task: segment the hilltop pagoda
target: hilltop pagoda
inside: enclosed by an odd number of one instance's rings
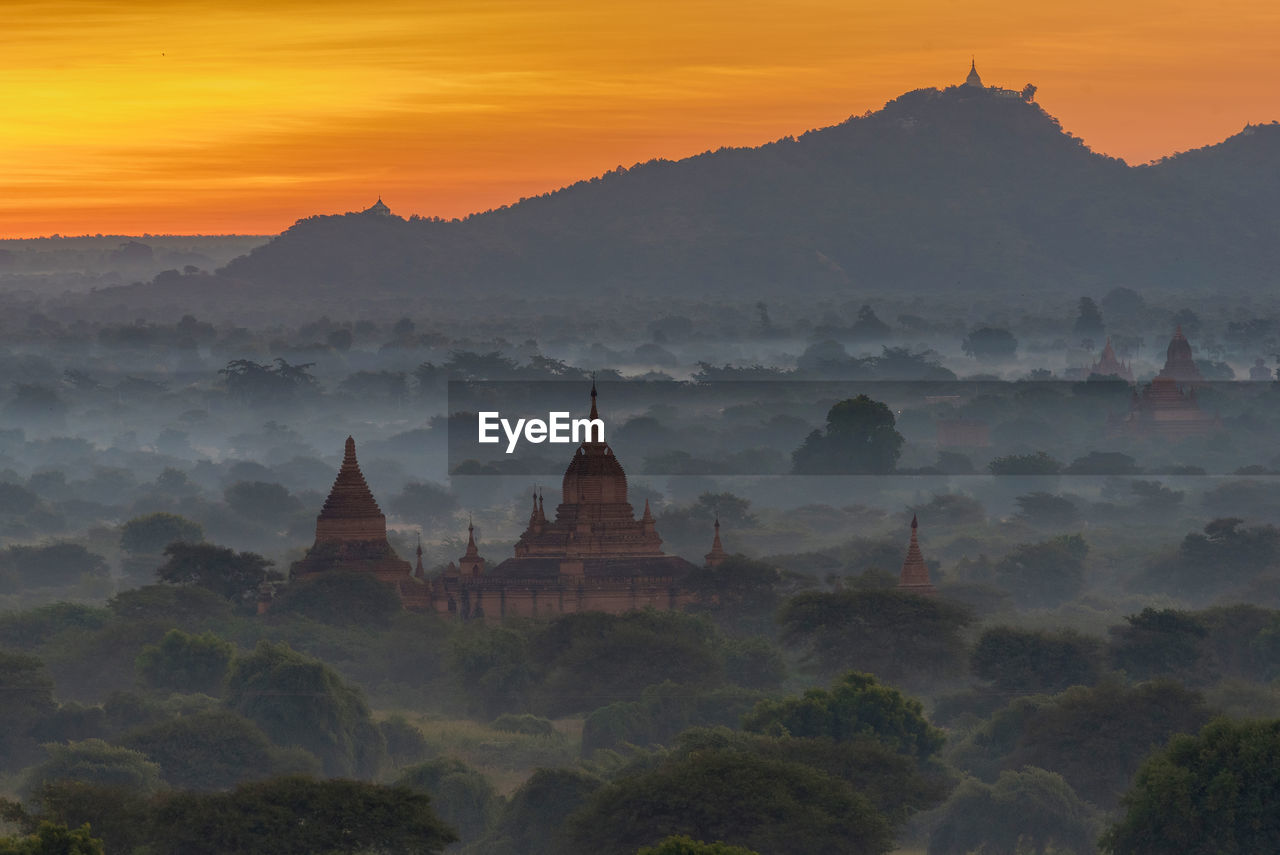
[[[896,586],[898,590],[925,596],[932,596],[937,594],[937,590],[930,580],[928,568],[924,561],[917,537],[918,523],[917,517],[913,514],[908,552],[901,569],[899,582]]]

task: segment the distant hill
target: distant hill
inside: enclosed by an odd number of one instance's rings
[[[308,218],[219,271],[229,287],[298,290],[356,287],[370,295],[428,298],[465,289],[474,293],[573,296],[632,291],[689,295],[846,292],[853,287],[901,291],[1070,289],[1091,294],[1115,285],[1164,290],[1273,284],[1280,269],[1280,125],[1253,126],[1221,143],[1138,168],[1093,152],[1041,108],[1008,90],[961,86],[908,92],[874,113],[755,148],[722,149],[675,162],[655,160],[461,220],[402,219],[380,211]]]

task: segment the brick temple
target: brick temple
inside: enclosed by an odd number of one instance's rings
[[[924,560],[917,536],[918,526],[917,516],[913,515],[908,551],[900,572],[900,578],[897,586],[897,590],[928,596],[937,595],[937,590],[931,581],[927,565]]]
[[[1111,434],[1146,439],[1159,439],[1173,441],[1212,434],[1223,429],[1223,422],[1217,415],[1206,412],[1199,405],[1196,388],[1205,381],[1195,364],[1190,343],[1178,326],[1168,346],[1165,365],[1153,380],[1143,388],[1134,390],[1128,414],[1110,420]]]
[[[683,558],[665,553],[647,500],[639,519],[629,501],[626,473],[606,441],[581,443],[563,475],[561,501],[549,519],[540,493],[534,492],[528,525],[514,546],[513,555],[493,567],[480,555],[470,523],[465,554],[432,578],[422,566],[422,551],[419,543],[415,567],[399,557],[387,539],[386,521],[358,466],[354,440],[348,437],[341,469],[317,520],[316,541],[304,558],[292,564],[290,579],[304,579],[323,572],[350,571],[369,573],[397,590],[406,609],[454,614],[463,619],[549,616],[586,610],[619,613],[639,608],[677,609],[695,600],[683,582],[702,568]],[[711,550],[705,557],[705,567],[715,567],[727,557],[716,520]],[[596,387],[592,385],[590,419],[598,418]]]
[[[349,436],[346,441],[343,461],[336,479],[317,519],[315,542],[303,558],[290,566],[290,579],[302,579],[324,572],[339,570],[371,573],[380,580],[397,586],[410,578],[411,567],[408,562],[400,558],[388,541],[386,519],[367,484],[358,464],[354,439]]]
[[[533,494],[528,524],[514,546],[513,555],[490,568],[476,553],[473,537],[464,556],[431,582],[430,608],[457,613],[464,618],[553,615],[581,611],[623,612],[648,606],[674,610],[694,600],[681,583],[700,568],[685,559],[665,554],[647,499],[639,519],[629,501],[626,473],[607,442],[587,441],[578,446],[563,476],[561,498],[553,520],[546,515],[543,495]],[[717,526],[708,564],[724,559]],[[597,392],[593,384],[589,419],[598,419]]]

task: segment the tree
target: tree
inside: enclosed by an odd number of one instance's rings
[[[63,542],[40,546],[10,546],[0,559],[0,565],[8,568],[15,572],[23,585],[30,587],[49,587],[71,585],[86,577],[106,577],[110,571],[103,556],[88,551],[83,545]]]
[[[967,662],[962,632],[973,619],[969,610],[957,604],[894,590],[850,590],[833,592],[803,592],[785,601],[778,616],[785,642],[803,649],[825,672],[833,674],[851,670],[870,672],[886,682],[921,682],[964,672]]]
[[[261,729],[243,717],[229,710],[215,709],[184,715],[134,730],[119,738],[120,745],[140,751],[159,765],[161,777],[170,786],[183,790],[215,791],[228,789],[244,781],[283,773],[319,771],[316,758],[300,750],[283,750],[273,746]]]
[[[1065,469],[1066,474],[1081,475],[1132,475],[1140,472],[1133,457],[1117,452],[1102,452],[1095,451],[1076,459]]]
[[[526,710],[528,703],[528,693],[533,680],[526,641],[520,634],[508,628],[471,624],[453,638],[449,652],[450,668],[465,693],[470,711],[491,718],[503,712]]]
[[[818,852],[851,855],[888,852],[892,845],[889,822],[845,782],[804,765],[733,751],[701,751],[665,762],[654,769],[621,778],[596,792],[570,820],[568,852],[578,855],[632,855],[636,849],[677,833],[778,855],[811,855]]]
[[[286,645],[261,641],[252,654],[234,660],[227,682],[226,705],[258,725],[274,743],[304,748],[320,759],[326,775],[371,777],[379,771],[385,755],[385,745],[361,693],[325,664],[295,652]]]
[[[91,835],[90,828],[86,825],[76,829],[69,829],[64,825],[58,825],[48,822],[42,822],[34,835],[24,838],[0,838],[0,855],[104,855],[105,851],[102,842]]]
[[[613,701],[639,700],[647,687],[667,681],[705,691],[724,682],[724,664],[714,626],[708,619],[675,612],[644,611],[615,615],[596,613],[567,614],[549,623],[532,639],[529,650],[531,662],[545,675],[536,692],[533,705],[537,713],[553,717],[578,712],[586,712]]]
[[[308,372],[314,363],[292,365],[282,358],[276,358],[273,364],[262,364],[243,359],[231,361],[217,373],[224,375],[228,392],[231,396],[251,404],[268,404],[291,400],[298,395],[314,388],[317,380]]]
[[[38,795],[47,783],[66,780],[113,786],[123,786],[142,793],[155,793],[160,787],[160,767],[141,752],[109,744],[98,738],[45,746],[50,758],[28,771],[22,789],[25,797],[30,798]]]
[[[123,549],[131,553],[149,555],[162,553],[165,547],[174,542],[198,543],[203,540],[203,529],[199,524],[181,516],[164,512],[158,512],[143,516],[135,517],[121,526],[120,544]]]
[[[895,428],[895,417],[886,405],[861,394],[835,404],[828,413],[825,431],[814,430],[792,454],[793,472],[797,474],[884,474],[894,471],[905,439]]]
[[[272,853],[276,855],[313,855],[317,853],[403,853],[407,855],[433,855],[458,838],[432,811],[429,796],[400,787],[389,787],[352,780],[317,780],[294,776],[240,785],[233,792],[212,794],[176,793],[165,798],[155,810],[156,835],[153,844],[156,855],[222,855],[229,852]]]
[[[292,582],[272,603],[271,610],[273,614],[298,614],[331,626],[385,626],[394,616],[402,611],[402,604],[395,589],[368,573],[348,571],[332,571]]]
[[[1019,508],[1016,517],[1034,525],[1059,527],[1073,525],[1079,522],[1081,517],[1080,512],[1074,502],[1067,498],[1043,491],[1039,491],[1019,496],[1015,500]]]
[[[1048,693],[1061,691],[1073,685],[1092,685],[1099,680],[1102,663],[1102,645],[1099,640],[1086,637],[1071,630],[1055,632],[1025,630],[1004,626],[987,629],[976,643],[970,658],[971,671],[978,678],[989,682],[1000,691],[1026,693]]]
[[[106,786],[70,780],[47,783],[38,793],[38,820],[66,825],[73,828],[87,824],[109,853],[130,853],[147,844],[150,835],[151,807],[149,794],[139,792],[125,786]]]
[[[138,673],[147,684],[155,688],[184,693],[220,694],[229,665],[234,655],[234,646],[210,632],[195,636],[176,629],[167,632],[159,644],[146,646],[136,660]]]
[[[1028,767],[1022,770],[1002,772],[993,786],[971,779],[958,787],[941,810],[941,816],[929,836],[928,855],[967,855],[972,852],[1036,854],[1069,851],[1078,855],[1089,855],[1095,851],[1096,822],[1095,811],[1078,796],[1061,776],[1038,768]]]
[[[732,730],[726,727],[694,727],[677,736],[668,757],[687,757],[709,752],[739,752],[763,759],[800,764],[845,782],[865,798],[897,829],[916,813],[940,805],[954,785],[953,774],[934,758],[923,761],[894,749],[874,737],[857,736],[837,742],[828,737],[800,738],[789,736],[769,736]]]
[[[33,656],[9,654],[0,649],[0,695],[5,700],[0,706],[0,770],[15,771],[35,760],[40,751],[31,735],[38,725],[52,715],[57,707],[53,697],[53,683],[45,671],[44,662]]]
[[[1038,608],[1051,608],[1077,596],[1084,587],[1084,560],[1088,553],[1089,546],[1080,535],[1063,535],[1041,543],[1020,545],[995,565],[995,578],[997,583],[1011,592],[1016,602],[1023,607]]]
[[[503,809],[496,826],[475,848],[482,852],[511,852],[523,855],[564,855],[569,846],[564,826],[566,817],[573,815],[591,795],[603,786],[603,781],[583,769],[567,768],[537,769],[528,780],[517,789]]]
[[[971,357],[984,360],[1009,359],[1015,357],[1018,341],[1008,330],[1000,328],[982,327],[970,332],[961,343],[961,350]]]
[[[1123,817],[1108,829],[1101,841],[1102,849],[1115,855],[1161,855],[1172,852],[1202,855],[1273,852],[1280,843],[1280,813],[1276,809],[1276,793],[1280,791],[1280,720],[1260,721],[1217,719],[1195,735],[1177,735],[1168,746],[1148,759],[1139,771],[1133,785],[1122,800]]]
[[[1073,332],[1077,339],[1098,339],[1104,334],[1105,330],[1102,314],[1094,300],[1088,297],[1081,297],[1078,306],[1078,314],[1073,327]]]
[[[599,708],[589,714],[583,723],[582,754],[588,757],[597,749],[615,749],[630,745],[643,747],[672,744],[678,735],[692,727],[736,726],[742,718],[762,697],[760,692],[734,687],[701,689],[668,681],[647,687],[638,701],[618,701]]]
[[[653,847],[643,847],[637,851],[635,855],[760,855],[752,850],[720,843],[708,843],[697,841],[685,835],[676,835],[664,839],[657,845]]]
[[[261,584],[271,578],[279,578],[278,574],[268,572],[273,563],[256,553],[244,552],[236,553],[231,549],[210,544],[177,542],[169,544],[163,552],[168,561],[156,570],[157,577],[164,582],[202,587],[238,604],[245,605],[255,603]]]
[[[475,840],[489,828],[496,818],[500,803],[499,795],[485,776],[456,759],[444,757],[406,769],[396,781],[396,785],[429,795],[435,810],[442,820],[455,829],[463,842]]]
[[[850,672],[836,681],[830,690],[810,689],[801,696],[778,701],[764,700],[742,718],[745,731],[809,739],[823,738],[838,742],[867,738],[881,742],[891,749],[921,761],[929,759],[940,750],[945,741],[945,735],[928,724],[919,701],[904,696],[897,690],[881,684],[870,674]]]
[[[1139,614],[1125,616],[1125,625],[1111,627],[1110,655],[1114,667],[1126,672],[1132,679],[1141,680],[1159,676],[1179,678],[1185,680],[1193,674],[1204,655],[1204,640],[1208,633],[1206,627],[1192,613],[1171,609],[1158,610],[1148,607]]]
[[[690,577],[687,583],[719,625],[740,632],[767,634],[773,629],[773,618],[781,601],[785,583],[784,573],[770,562],[754,560],[739,554],[728,557],[718,564]]]
[[[1046,452],[1040,451],[1033,454],[1023,455],[1010,455],[993,459],[987,466],[993,475],[1057,475],[1063,470],[1063,464],[1050,456]]]
[[[1113,808],[1147,754],[1178,733],[1195,732],[1211,718],[1201,695],[1175,683],[1157,681],[1130,687],[1110,680],[1091,687],[1075,686],[1056,696],[1019,697],[958,745],[955,757],[957,765],[991,781],[1001,771],[1033,766],[1060,774],[1081,797],[1105,810]]]

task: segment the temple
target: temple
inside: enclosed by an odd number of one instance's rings
[[[1100,358],[1087,369],[1086,377],[1091,376],[1115,377],[1133,383],[1134,377],[1130,365],[1126,362],[1119,360],[1112,345],[1110,337],[1108,337]]]
[[[1138,438],[1178,441],[1186,438],[1211,434],[1223,428],[1222,419],[1200,409],[1195,387],[1203,383],[1203,378],[1195,365],[1190,344],[1178,326],[1168,347],[1165,365],[1151,383],[1133,393],[1129,412],[1122,417],[1110,419],[1110,433]]]
[[[467,553],[432,585],[432,608],[459,613],[463,618],[549,615],[591,610],[617,613],[647,606],[671,610],[692,601],[693,595],[681,587],[684,579],[699,568],[681,557],[666,555],[647,500],[639,520],[629,500],[625,471],[606,441],[586,441],[577,448],[562,478],[562,495],[553,520],[547,517],[542,494],[534,493],[528,525],[514,546],[513,556],[488,569],[469,541]],[[717,521],[712,550],[705,558],[711,567],[724,559]],[[592,384],[590,419],[598,419],[597,390]]]
[[[897,588],[899,590],[926,596],[932,596],[937,594],[937,590],[930,580],[929,572],[922,555],[917,536],[918,524],[917,516],[913,515],[910,539],[907,555],[903,563]]]
[[[1178,325],[1167,349],[1165,364],[1157,377],[1171,379],[1181,386],[1204,383],[1204,379],[1195,363],[1190,343]]]
[[[961,85],[974,87],[983,88],[983,83],[976,69],[976,64],[975,60],[971,58],[971,68],[963,84]]]
[[[447,612],[464,619],[497,620],[511,616],[536,617],[583,611],[623,612],[638,608],[678,609],[696,599],[686,580],[703,569],[682,558],[665,554],[648,501],[638,520],[629,501],[626,473],[603,438],[579,445],[563,476],[561,501],[552,520],[547,518],[542,493],[534,491],[528,525],[514,546],[513,556],[492,567],[480,554],[473,524],[469,524],[465,554],[434,577],[423,567],[421,542],[417,545],[415,566],[400,558],[388,542],[386,521],[359,468],[354,440],[348,436],[341,470],[317,519],[316,541],[303,558],[291,565],[290,580],[302,580],[325,572],[348,571],[367,573],[395,588],[406,610]],[[705,557],[705,567],[716,567],[728,557],[720,538],[720,523],[716,519],[711,550]],[[591,392],[591,419],[599,418],[594,383]]]
[[[350,436],[346,440],[344,458],[336,479],[317,519],[315,542],[303,558],[291,566],[290,579],[300,579],[320,573],[334,571],[370,572],[379,579],[398,588],[412,578],[410,564],[398,556],[387,540],[386,519],[371,492],[359,467],[354,439]]]

